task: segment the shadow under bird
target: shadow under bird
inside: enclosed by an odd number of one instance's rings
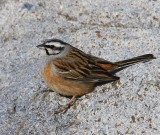
[[[140,62],[146,62],[156,58],[151,54],[147,54],[136,57],[129,59],[116,62],[112,62],[87,54],[65,42],[58,39],[48,39],[50,40],[45,40],[42,44],[37,46],[40,50],[41,48],[45,54],[42,59],[43,62],[41,64],[42,75],[44,80],[52,90],[62,95],[66,96],[70,96],[72,97],[69,101],[59,112],[64,112],[75,102],[76,98],[77,97],[89,93],[93,91],[95,86],[99,85],[97,84],[102,84],[119,80],[120,78],[115,75],[117,72],[123,70],[123,69],[133,65]]]

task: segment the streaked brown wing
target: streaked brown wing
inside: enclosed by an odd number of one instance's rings
[[[92,60],[94,60],[96,65],[97,65],[106,70],[109,72],[110,71],[113,69],[114,69],[118,67],[119,66],[114,63],[106,60],[104,60],[104,59],[93,56],[92,55]]]
[[[87,73],[82,70],[81,69],[81,68],[77,69],[73,69],[66,72],[60,72],[60,75],[64,78],[72,80],[80,81],[89,82],[99,82],[110,81],[114,81],[119,79],[119,77],[113,76],[107,72],[103,71],[99,71],[93,70],[90,72],[87,71]]]
[[[63,59],[60,60],[53,64],[56,66],[59,75],[64,78],[77,81],[92,82],[97,82],[112,81],[117,80],[120,78],[115,76],[114,76],[109,73],[109,72],[105,70],[100,66],[95,64],[95,61],[91,59],[92,58],[87,56],[90,56],[86,54],[76,49],[76,50],[73,51]]]

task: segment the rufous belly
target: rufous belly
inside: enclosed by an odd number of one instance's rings
[[[48,63],[46,67],[45,66],[42,72],[42,75],[44,79],[44,80],[53,91],[54,89],[54,91],[59,93],[63,95],[70,96],[80,96],[88,93],[92,91],[93,89],[93,83],[88,83],[77,81],[65,79],[59,76],[58,73],[55,73],[53,72],[52,63]]]

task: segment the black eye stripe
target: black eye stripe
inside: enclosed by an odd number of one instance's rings
[[[55,55],[59,54],[62,50],[64,50],[65,47],[56,47],[52,45],[43,45],[45,49],[47,55]],[[50,54],[48,50],[49,49],[51,49],[52,49],[54,53],[52,53]],[[55,53],[54,51],[59,51]],[[47,48],[48,48],[48,49],[47,49]]]
[[[63,47],[58,47],[51,45],[44,45],[45,48],[48,48],[58,50],[63,50],[65,48]]]

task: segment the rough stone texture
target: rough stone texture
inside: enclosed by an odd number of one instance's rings
[[[111,134],[142,134],[147,135],[149,134],[156,135],[160,134],[160,58],[160,0],[141,0],[137,1],[125,0],[116,1],[112,0],[82,0],[77,1],[67,0],[63,1],[53,0],[43,1],[45,0],[7,0],[9,1],[1,0],[0,3],[0,94],[0,133],[3,135],[12,134],[32,134],[36,135],[55,134],[59,135],[66,134],[70,135],[77,134],[94,134],[98,135]],[[68,99],[55,93],[49,93],[37,94],[38,91],[47,88],[41,78],[38,66],[40,57],[39,52],[35,46],[45,39],[54,38],[52,37],[61,39],[86,52],[113,61],[120,60],[147,53],[153,53],[158,59],[144,64],[138,64],[116,74],[121,77],[121,83],[116,86],[112,84],[107,84],[96,88],[94,92],[79,98],[75,105],[65,114],[61,114],[55,115],[54,113],[60,104],[64,104]]]

